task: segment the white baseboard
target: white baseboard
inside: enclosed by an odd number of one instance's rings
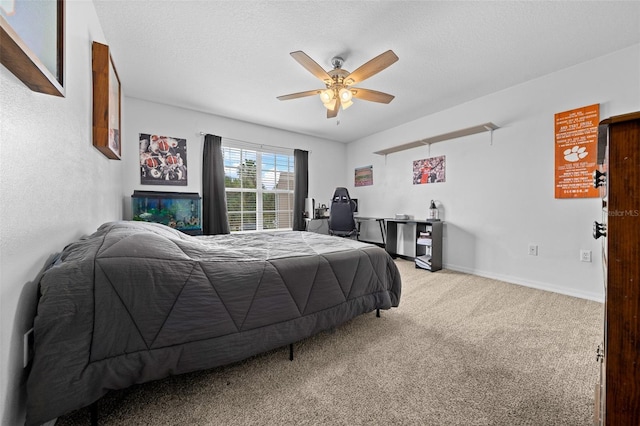
[[[497,274],[479,270],[472,269],[455,265],[448,264],[443,266],[443,268],[451,270],[479,276],[524,286],[527,287],[548,291],[578,298],[604,303],[604,294],[600,294],[589,292],[585,292],[577,290],[569,289],[542,282],[526,280],[519,277]]]

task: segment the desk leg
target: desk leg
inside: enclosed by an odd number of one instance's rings
[[[385,248],[387,252],[391,255],[391,257],[395,259],[397,256],[397,223],[392,221],[387,221],[386,226],[386,243]]]
[[[382,239],[383,246],[386,245],[385,238],[384,221],[384,219],[380,220],[379,218],[378,221],[380,227]]]

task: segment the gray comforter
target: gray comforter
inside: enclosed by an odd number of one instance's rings
[[[219,366],[297,341],[345,322],[361,313],[398,306],[401,288],[399,272],[389,255],[379,247],[351,240],[305,232],[284,232],[192,237],[159,224],[123,221],[104,224],[93,234],[66,247],[40,281],[41,295],[34,324],[35,353],[27,384],[27,424],[39,424],[92,403],[109,391],[177,374]]]

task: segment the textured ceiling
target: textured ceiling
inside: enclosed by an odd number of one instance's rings
[[[640,43],[640,2],[602,1],[419,1],[139,1],[93,0],[117,69],[125,95],[343,142],[349,142],[465,102],[635,44]],[[322,83],[289,56],[290,51],[302,50],[327,70],[331,69],[331,57],[342,56],[345,60],[344,69],[351,71],[390,48],[399,56],[399,61],[357,86],[393,94],[396,98],[388,105],[356,100],[351,108],[339,112],[337,119],[327,119],[325,108],[316,96],[284,101],[277,100],[276,96],[325,87]]]

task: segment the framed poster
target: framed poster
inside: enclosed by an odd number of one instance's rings
[[[555,198],[588,198],[599,197],[599,190],[593,186],[593,173],[596,167],[597,157],[597,145],[599,118],[599,104],[592,105],[555,114]]]
[[[365,186],[369,186],[373,185],[373,168],[371,164],[369,166],[357,168],[355,169],[354,186],[358,187]]]
[[[119,160],[121,156],[121,90],[120,81],[107,46],[97,42],[93,42],[92,51],[93,85],[93,145],[106,156],[111,159]]]
[[[413,161],[413,184],[415,185],[419,184],[438,183],[446,181],[446,156],[440,156],[419,160]]]
[[[40,1],[13,0],[11,1],[0,1],[0,62],[29,88],[34,91],[57,96],[64,97],[64,18],[65,0]]]
[[[139,135],[140,169],[141,184],[146,185],[168,185],[187,186],[187,152],[186,139],[141,133]]]

